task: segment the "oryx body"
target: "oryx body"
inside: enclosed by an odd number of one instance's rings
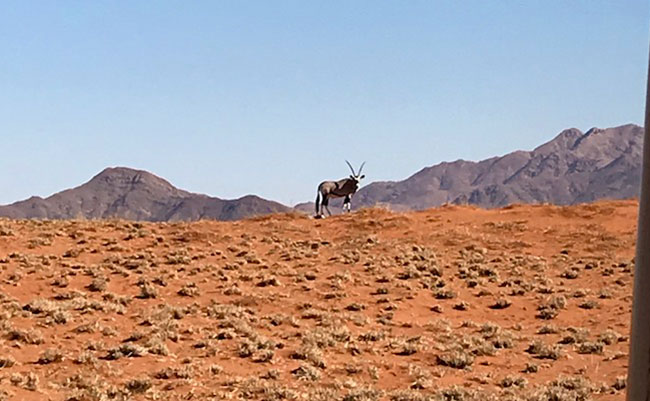
[[[317,217],[322,217],[324,206],[328,213],[331,217],[331,212],[328,207],[329,199],[344,197],[343,210],[349,212],[351,208],[351,199],[353,194],[358,190],[360,181],[365,177],[361,172],[365,162],[361,166],[358,173],[356,173],[350,163],[346,159],[346,161],[353,174],[346,178],[336,181],[325,181],[319,184],[316,202],[316,213]]]

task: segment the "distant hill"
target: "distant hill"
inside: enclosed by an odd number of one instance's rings
[[[159,221],[197,220],[201,219],[234,220],[252,216],[287,211],[291,209],[278,203],[266,200],[252,195],[233,200],[226,200],[181,190],[173,186],[169,182],[146,171],[120,167],[106,169],[81,186],[63,191],[46,198],[34,197],[5,206],[0,206],[0,216],[14,218],[39,218],[58,219],[81,218],[93,219],[98,218],[121,218],[134,220]]]
[[[374,182],[360,189],[353,199],[352,204],[354,208],[366,206],[385,205],[394,210],[419,210],[441,205],[445,203],[472,204],[487,208],[498,207],[514,203],[549,203],[566,205],[603,199],[624,199],[638,196],[641,179],[643,128],[630,124],[606,129],[593,128],[584,133],[574,128],[563,131],[552,140],[531,151],[516,151],[500,157],[494,157],[478,162],[460,160],[452,162],[445,162],[425,168],[403,181],[391,182]],[[312,212],[314,208],[313,202],[297,205],[298,210]],[[338,208],[340,202],[331,202]]]

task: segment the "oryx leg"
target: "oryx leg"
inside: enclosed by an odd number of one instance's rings
[[[316,217],[321,217],[322,213],[322,206],[320,206],[322,197],[321,196],[320,189],[318,193],[317,192],[316,202],[315,200]]]
[[[350,195],[346,195],[343,204],[343,211],[349,213],[351,208],[351,197]]]
[[[329,201],[329,197],[328,195],[324,195],[321,204],[321,213],[322,211],[323,206],[324,206],[330,217],[332,214],[328,206]]]

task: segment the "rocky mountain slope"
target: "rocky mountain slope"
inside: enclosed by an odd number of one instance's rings
[[[460,160],[452,162],[445,162],[423,169],[405,180],[396,182],[374,182],[363,188],[355,195],[353,206],[357,207],[384,204],[395,210],[430,208],[445,203],[472,204],[484,207],[497,207],[515,203],[550,203],[564,205],[593,201],[599,199],[623,199],[637,196],[641,178],[641,171],[643,128],[630,124],[606,129],[593,128],[584,133],[574,128],[563,131],[555,138],[531,151],[516,151],[501,157],[495,157],[477,162]],[[304,205],[305,209],[313,210],[313,205]]]
[[[214,197],[192,193],[178,189],[165,180],[145,171],[120,167],[106,169],[81,186],[57,193],[47,198],[33,197],[23,201],[0,207],[0,216],[15,218],[40,218],[57,219],[80,218],[120,218],[137,220],[160,221],[197,220],[201,219],[234,220],[252,216],[285,211],[290,210],[283,205],[254,196],[247,196],[233,200],[225,200]]]

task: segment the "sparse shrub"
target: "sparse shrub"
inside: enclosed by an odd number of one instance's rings
[[[459,369],[463,369],[467,367],[472,365],[474,361],[474,357],[469,353],[462,350],[455,350],[440,354],[436,356],[437,363],[440,365],[454,368]]]
[[[290,357],[293,359],[305,360],[311,363],[315,366],[319,368],[325,368],[326,366],[325,362],[322,357],[322,353],[319,348],[314,346],[304,345],[302,347],[295,351],[291,353]]]
[[[158,336],[149,339],[144,345],[149,353],[151,354],[165,356],[169,355],[169,350],[167,346],[163,340]]]
[[[421,278],[422,274],[416,269],[413,267],[407,266],[403,271],[399,272],[396,276],[397,279],[403,280],[416,279]]]
[[[501,330],[500,326],[491,322],[487,322],[480,327],[479,332],[484,338],[489,338],[495,335]]]
[[[598,307],[598,302],[597,302],[593,300],[589,300],[579,304],[579,307],[583,309],[593,309]]]
[[[409,387],[412,389],[425,389],[431,387],[433,383],[430,371],[417,365],[411,364],[408,367],[408,372],[412,382]]]
[[[583,354],[602,354],[603,350],[603,343],[599,342],[583,342],[578,345],[577,349],[578,353]]]
[[[274,276],[266,276],[256,283],[256,286],[260,287],[275,286],[280,286],[281,284],[279,280]]]
[[[420,391],[416,391],[412,389],[403,390],[405,389],[396,390],[392,391],[388,394],[388,399],[391,401],[432,401],[434,400],[431,396],[422,394]],[[443,398],[440,399],[443,400]]]
[[[527,384],[527,380],[524,378],[517,376],[506,376],[499,382],[499,386],[503,388],[509,388],[514,386],[517,387],[523,387]]]
[[[114,360],[123,357],[140,357],[146,354],[147,350],[139,345],[127,343],[111,349],[108,352],[106,359],[110,360]]]
[[[555,309],[563,309],[567,306],[567,302],[566,298],[562,295],[553,295],[555,296],[551,296],[549,300],[547,301],[547,305]]]
[[[543,334],[541,335],[548,334],[556,334],[560,332],[560,329],[553,325],[547,325],[549,324],[541,326],[537,332],[537,334]]]
[[[177,292],[177,294],[183,296],[191,297],[195,297],[200,294],[199,289],[195,283],[189,283],[185,285]]]
[[[139,379],[133,379],[127,382],[125,386],[128,391],[133,394],[141,394],[145,392],[153,386],[150,379],[144,378]]]
[[[551,308],[547,306],[543,306],[538,309],[538,313],[536,317],[543,320],[547,320],[554,319],[559,313],[558,309]]]
[[[225,340],[232,339],[236,337],[236,334],[234,330],[230,329],[220,330],[216,335],[216,339],[221,340]]]
[[[99,276],[101,277],[95,277],[88,286],[87,288],[91,291],[96,292],[102,292],[106,290],[107,288],[107,279],[104,277]]]
[[[487,340],[486,343],[491,345],[494,349],[494,351],[490,351],[488,346],[484,345],[483,350],[488,352],[484,355],[492,355],[496,354],[496,349],[507,349],[513,347],[516,336],[510,331],[505,330],[493,323],[486,323],[480,328],[479,332],[483,339]]]
[[[23,306],[23,310],[28,311],[33,314],[37,315],[41,314],[46,315],[50,315],[60,308],[58,304],[52,301],[42,298],[38,298],[31,301]]]
[[[83,249],[81,248],[74,248],[67,250],[62,256],[65,258],[77,258],[83,251]]]
[[[467,281],[466,279],[467,287],[470,288],[474,288],[479,286],[482,282],[482,280],[476,279],[468,279]]]
[[[152,299],[157,297],[158,296],[158,292],[154,285],[153,285],[149,282],[144,280],[139,282],[140,293],[137,297],[137,298],[144,299]]]
[[[452,299],[456,297],[456,293],[452,290],[448,289],[438,288],[434,290],[434,297],[437,299]]]
[[[570,279],[574,279],[578,278],[579,274],[579,270],[576,268],[571,268],[573,269],[568,269],[564,271],[561,275],[562,278]]]
[[[612,386],[615,390],[620,391],[626,388],[626,377],[624,376],[620,376],[616,378]]]
[[[189,379],[193,376],[193,372],[190,366],[186,366],[179,368],[174,368],[168,367],[157,372],[153,376],[154,378],[159,379],[167,380],[172,379]]]
[[[315,381],[319,380],[321,375],[318,369],[308,365],[302,365],[290,372],[300,380]]]
[[[389,289],[384,287],[379,287],[370,295],[386,295],[389,293]]]
[[[239,357],[244,358],[253,356],[253,361],[258,362],[267,362],[271,360],[274,354],[273,349],[275,348],[275,344],[271,341],[261,338],[257,338],[253,340],[247,339],[241,342],[237,352]]]
[[[262,350],[255,354],[252,358],[253,362],[261,363],[270,362],[272,359],[274,355],[274,351],[271,349],[265,349],[267,350]]]
[[[358,341],[374,342],[382,340],[386,337],[385,332],[381,331],[372,331],[365,333],[358,336]]]
[[[454,304],[453,309],[461,311],[464,311],[470,308],[468,303],[464,301],[457,302],[459,303]]]
[[[146,336],[146,334],[142,331],[136,331],[132,333],[130,333],[132,334],[123,341],[125,342],[136,342],[140,340]]]
[[[437,313],[443,313],[444,310],[442,306],[440,305],[435,305],[431,307],[430,310]]]
[[[23,388],[30,391],[35,391],[38,389],[39,379],[37,375],[32,372],[23,375],[19,373],[13,373],[10,377],[10,382],[15,386]]]
[[[63,359],[63,355],[60,350],[56,349],[48,349],[41,354],[37,362],[39,364],[48,364],[62,361]]]
[[[90,323],[82,324],[78,326],[73,330],[74,332],[79,334],[84,333],[94,333],[96,330],[98,326],[96,322],[92,323]]]
[[[508,308],[512,303],[511,301],[505,298],[500,298],[496,300],[494,304],[490,305],[491,310],[492,309],[496,309],[498,310]]]
[[[109,326],[103,326],[102,328],[101,326],[100,332],[103,336],[110,337],[115,337],[119,333],[115,327]]]
[[[417,343],[418,342],[414,342],[404,341],[406,342],[401,342],[401,344],[398,348],[398,349],[395,353],[396,355],[407,356],[414,354],[418,351],[419,347]]]
[[[615,344],[619,342],[621,338],[621,335],[615,331],[609,329],[599,335],[598,337],[598,341],[604,343],[602,344],[611,345]]]
[[[0,357],[0,369],[3,368],[8,368],[14,366],[16,362],[11,356],[6,356],[8,357]]]
[[[152,279],[152,283],[162,287],[167,287],[168,283],[166,279],[161,275],[162,276],[157,276]]]
[[[8,332],[7,337],[9,340],[13,340],[22,342],[28,344],[43,344],[44,340],[43,336],[39,330],[33,329],[22,330],[20,329],[13,329]]]
[[[132,297],[128,296],[123,296],[117,295],[109,292],[102,295],[102,299],[107,302],[113,303],[122,306],[128,306],[132,301]]]
[[[235,284],[227,288],[223,291],[223,294],[227,296],[238,296],[243,294],[242,290]]]
[[[62,275],[60,276],[55,278],[50,284],[59,288],[64,288],[68,286],[69,285],[69,281],[67,277],[68,276]]]
[[[210,365],[209,369],[208,369],[211,374],[215,375],[220,374],[223,372],[223,368],[219,365],[215,364],[211,364],[213,365]]]
[[[74,363],[79,364],[89,364],[94,365],[97,361],[97,359],[93,353],[94,352],[88,351],[90,350],[86,350],[84,351],[83,351],[75,358]]]
[[[594,390],[587,380],[582,377],[576,376],[578,377],[562,377],[546,385],[541,387],[534,393],[530,399],[532,401],[562,401],[566,400],[575,401],[586,401],[590,399],[590,395]]]
[[[349,311],[361,311],[366,309],[366,305],[358,303],[355,302],[346,306],[345,309]]]
[[[357,389],[350,390],[348,394],[344,395],[341,401],[378,401],[383,393],[379,390],[370,388],[361,388]]]
[[[583,328],[579,328],[569,327],[567,330],[568,334],[563,337],[559,342],[561,344],[570,344],[581,343],[586,341],[589,335],[589,331]]]
[[[175,251],[171,252],[165,255],[166,263],[170,265],[183,265],[191,263],[191,259],[187,251],[182,249]]]
[[[526,352],[531,354],[540,359],[551,359],[556,360],[560,358],[562,354],[561,349],[557,346],[551,346],[547,345],[541,341],[535,340],[529,346],[526,350]]]
[[[478,339],[475,344],[471,348],[471,353],[476,356],[493,356],[497,354],[497,350],[495,346],[490,341],[486,341],[481,339]]]
[[[352,375],[357,374],[363,371],[363,368],[359,366],[351,364],[346,364],[344,368],[345,372],[349,375]]]
[[[565,297],[561,295],[553,296],[550,298],[543,304],[538,307],[538,314],[535,316],[540,319],[547,320],[555,318],[559,313],[560,310],[565,308],[567,302]]]
[[[539,368],[537,364],[531,363],[527,363],[525,367],[522,372],[525,373],[537,373],[539,370]]]

